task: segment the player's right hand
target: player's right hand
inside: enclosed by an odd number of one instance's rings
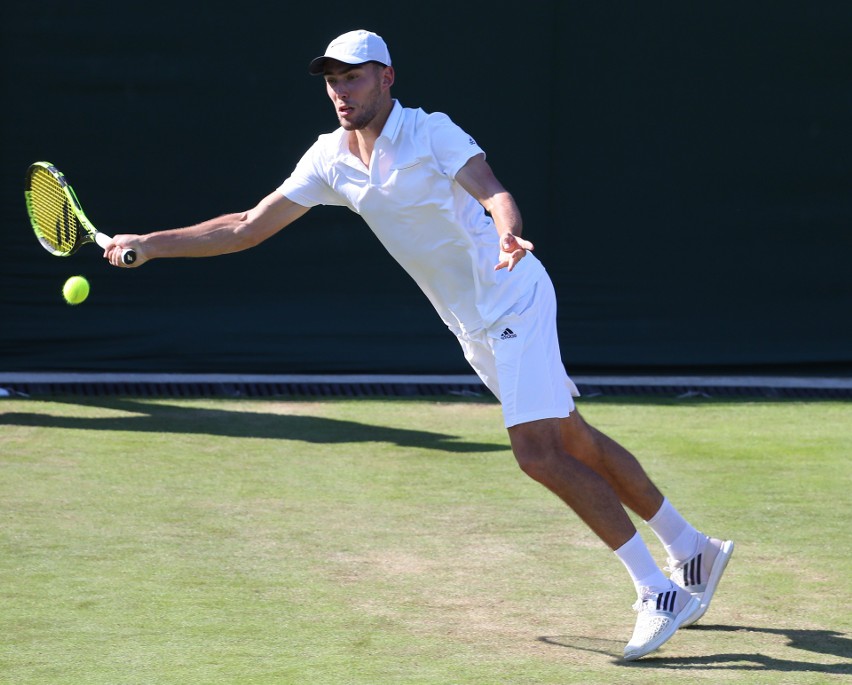
[[[138,235],[128,234],[114,235],[111,242],[105,249],[103,254],[104,258],[108,260],[111,265],[123,268],[135,268],[143,264],[148,260],[140,243]],[[127,249],[133,249],[136,254],[136,258],[134,262],[130,264],[126,264],[122,259],[122,254]]]

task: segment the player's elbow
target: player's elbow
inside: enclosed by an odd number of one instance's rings
[[[234,247],[234,251],[244,251],[255,247],[262,243],[265,239],[265,237],[257,234],[258,233],[250,230],[238,230],[235,236]]]
[[[256,246],[263,242],[306,213],[310,208],[295,203],[277,192],[270,195],[259,203],[255,208],[237,216],[235,224],[235,235],[240,245],[238,249],[248,249]]]
[[[269,237],[270,233],[264,229],[263,224],[255,218],[251,217],[250,213],[246,212],[239,216],[233,232],[234,236],[234,251],[240,251],[250,249],[258,245],[263,242]]]

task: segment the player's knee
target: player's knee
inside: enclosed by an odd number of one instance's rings
[[[549,421],[513,426],[509,431],[513,453],[521,470],[530,477],[537,481],[545,483],[551,479],[553,470],[558,467],[558,463],[563,453],[559,437],[558,423]]]
[[[553,480],[560,455],[549,449],[543,449],[539,446],[528,445],[513,448],[513,452],[520,469],[529,477],[538,482],[546,485]]]
[[[538,476],[543,470],[542,457],[531,451],[514,448],[513,452],[520,469],[527,475],[535,480],[539,480]]]

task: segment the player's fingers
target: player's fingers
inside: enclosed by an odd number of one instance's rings
[[[140,266],[145,260],[133,236],[128,236],[116,235],[106,247],[104,251],[104,256],[109,262],[113,266],[124,268],[129,268]],[[125,259],[125,253],[132,249],[134,258],[128,263]]]
[[[510,256],[508,266],[508,270],[512,271],[519,261],[522,259],[525,254],[525,250],[515,250]]]
[[[122,266],[120,258],[121,249],[114,241],[105,247],[103,256],[108,260],[111,265],[116,266]]]
[[[517,263],[526,256],[528,250],[532,250],[532,244],[527,241],[522,241],[530,246],[528,247],[522,247],[513,253],[511,259],[511,263],[509,267],[510,272],[514,268]]]
[[[506,258],[502,259],[494,268],[494,271],[506,268],[510,271],[512,271],[517,263],[521,260],[526,253],[526,250],[522,249],[518,249],[509,254]]]
[[[501,249],[505,252],[509,253],[513,251],[517,240],[515,236],[511,233],[507,233],[502,236],[501,243]]]
[[[506,252],[513,252],[519,249],[528,250],[533,250],[534,248],[533,243],[528,240],[509,234],[510,238],[505,244]]]
[[[532,242],[509,233],[506,233],[501,240],[501,249],[507,253],[512,253],[518,249],[529,250],[533,250],[534,246]]]

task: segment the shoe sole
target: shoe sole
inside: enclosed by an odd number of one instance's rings
[[[704,616],[709,606],[719,582],[724,572],[733,553],[734,547],[734,541],[728,540],[723,543],[711,569],[707,584],[704,592],[701,597],[699,608],[695,615],[684,621],[681,627],[687,627],[693,625]]]
[[[696,597],[691,597],[689,601],[677,616],[674,617],[670,630],[658,636],[654,640],[643,647],[641,651],[634,651],[629,654],[625,653],[623,658],[627,661],[633,661],[645,656],[658,649],[670,639],[679,628],[683,627],[685,621],[691,618],[694,613],[700,609],[700,600]]]

